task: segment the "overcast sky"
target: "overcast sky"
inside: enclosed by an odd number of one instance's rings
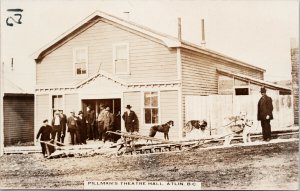
[[[177,37],[177,18],[182,17],[182,38],[193,43],[200,45],[201,31],[201,18],[205,19],[206,44],[207,48],[227,55],[267,70],[265,74],[265,79],[271,81],[291,79],[290,38],[299,36],[299,5],[298,0],[226,0],[131,0],[50,0],[1,0],[1,61],[5,63],[5,77],[28,90],[34,90],[35,64],[30,56],[36,51],[79,22],[89,15],[98,10],[120,17],[124,17],[123,12],[130,11],[130,20],[153,29]],[[17,24],[12,27],[6,25],[6,18],[15,14],[7,11],[7,9],[23,8],[21,24]],[[14,58],[14,72],[10,70],[11,58]]]

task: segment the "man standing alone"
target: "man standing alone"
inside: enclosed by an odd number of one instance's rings
[[[258,110],[257,117],[258,121],[261,121],[262,130],[263,138],[264,141],[269,141],[271,138],[271,129],[270,120],[274,119],[273,118],[272,110],[273,111],[272,99],[266,95],[266,90],[263,86],[260,91],[262,95],[258,103]]]
[[[40,129],[36,137],[37,141],[41,135],[40,141],[41,140],[42,141],[50,141],[51,138],[53,134],[52,135],[53,131],[53,129],[49,124],[48,126],[48,121],[47,119],[43,121],[43,125],[44,124]],[[53,151],[53,147],[49,145],[48,148],[50,152],[51,153],[46,153],[46,144],[42,142],[41,141],[42,152],[44,157],[46,157],[46,154],[51,154]]]
[[[131,106],[129,105],[127,105],[126,108],[127,111],[125,111],[122,117],[125,123],[125,127],[127,132],[138,132],[138,120],[137,116],[135,112],[131,110]]]

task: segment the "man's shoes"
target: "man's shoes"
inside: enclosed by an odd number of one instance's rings
[[[272,139],[268,138],[266,139],[265,139],[262,141],[268,142]]]

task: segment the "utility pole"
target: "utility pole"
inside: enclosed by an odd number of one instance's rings
[[[0,85],[0,155],[1,157],[4,153],[4,126],[3,107],[4,90],[4,62],[0,64],[1,77],[0,78],[1,78]]]

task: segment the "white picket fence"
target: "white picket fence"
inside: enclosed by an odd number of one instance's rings
[[[209,96],[186,96],[185,101],[185,122],[192,120],[197,120],[206,119],[208,123],[208,135],[215,135],[220,134],[219,130],[224,124],[224,118],[239,114],[241,112],[247,112],[248,118],[254,120],[253,131],[261,132],[261,126],[257,119],[257,105],[261,95],[247,95],[243,96],[227,95],[211,95]],[[274,120],[271,121],[272,131],[277,130],[282,130],[289,127],[294,124],[293,117],[293,101],[291,95],[271,95],[273,102],[273,112]]]

